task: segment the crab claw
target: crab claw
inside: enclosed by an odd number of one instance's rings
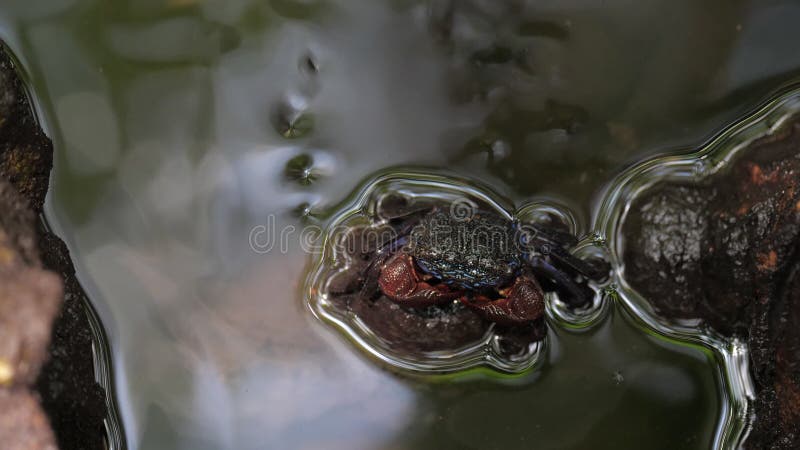
[[[462,291],[454,290],[444,284],[433,285],[423,280],[415,265],[411,256],[403,253],[398,253],[387,261],[381,271],[378,283],[381,291],[385,296],[399,305],[411,307],[426,307],[450,302],[462,296]]]
[[[477,295],[471,298],[462,295],[460,301],[489,321],[508,326],[518,326],[532,323],[543,316],[545,307],[544,294],[536,279],[531,276],[524,274],[516,278],[514,282],[509,288],[499,291],[500,298],[494,300],[482,295]]]

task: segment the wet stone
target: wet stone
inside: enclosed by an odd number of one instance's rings
[[[29,392],[22,390],[0,390],[0,435],[0,443],[4,450],[58,450],[47,419],[34,396]]]
[[[482,339],[489,326],[473,312],[459,305],[448,307],[433,307],[428,311],[421,312],[402,308],[384,297],[371,301],[356,295],[339,299],[347,302],[348,309],[355,314],[374,332],[387,341],[392,343],[393,348],[407,352],[422,352],[445,351],[459,348]]]
[[[27,200],[33,210],[41,210],[47,190],[52,162],[52,147],[49,140],[35,122],[23,86],[14,71],[14,66],[4,53],[0,51],[0,179],[6,179],[22,197]]]
[[[29,211],[27,202],[18,195],[12,186],[0,179],[0,448],[15,450],[47,450],[56,448],[50,426],[35,396],[29,389],[36,381],[42,366],[48,357],[48,349],[53,321],[60,310],[62,299],[62,287],[60,279],[54,274],[41,269],[36,247],[33,214]]]
[[[34,217],[25,200],[17,194],[12,186],[0,178],[0,272],[11,272],[16,270],[21,266],[34,265],[38,263],[38,250],[36,246],[35,231],[32,226]]]
[[[0,384],[15,386],[7,393],[0,388],[0,428],[0,449],[54,449],[53,433],[61,450],[105,450],[105,395],[94,379],[93,341],[82,290],[78,282],[66,247],[62,241],[41,227],[34,218],[41,213],[48,187],[53,151],[52,144],[37,124],[22,84],[10,59],[0,50],[0,342]],[[30,386],[41,398],[41,404],[53,427],[52,433],[34,395],[26,391]]]
[[[633,203],[623,231],[626,238],[625,264],[628,281],[667,319],[700,319],[714,330],[729,336],[738,335],[746,340],[751,351],[751,370],[756,386],[755,421],[745,448],[796,449],[800,444],[800,327],[800,235],[800,122],[796,118],[778,132],[755,142],[724,172],[701,184],[659,184]]]
[[[705,240],[708,233],[708,220],[706,209],[709,201],[714,197],[713,192],[690,186],[666,186],[640,200],[637,214],[632,214],[626,223],[626,227],[637,230],[636,234],[628,235],[626,248],[628,252],[626,260],[630,265],[626,271],[630,279],[641,284],[647,283],[649,292],[664,294],[672,300],[656,304],[665,315],[687,318],[693,318],[700,314],[706,314],[706,303],[702,301],[704,292],[702,280],[691,275],[700,269],[701,257],[707,246]]]

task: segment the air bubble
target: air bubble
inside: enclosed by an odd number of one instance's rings
[[[311,185],[316,179],[316,175],[314,169],[314,159],[311,155],[305,154],[296,156],[288,161],[284,170],[285,177],[298,183],[301,185],[306,186]]]
[[[292,215],[298,218],[303,219],[308,219],[314,217],[313,210],[313,205],[308,202],[303,202],[292,209]]]
[[[273,124],[277,132],[283,137],[287,139],[299,139],[307,136],[313,131],[314,125],[314,116],[305,110],[306,106],[305,102],[298,98],[290,97],[279,104],[275,109],[273,113]]]

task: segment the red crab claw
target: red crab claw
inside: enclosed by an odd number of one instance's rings
[[[399,253],[388,259],[381,272],[378,282],[381,290],[386,297],[398,304],[410,307],[425,307],[450,302],[462,296],[463,292],[454,290],[443,284],[432,285],[423,280],[410,255]]]
[[[508,288],[499,291],[500,298],[493,300],[483,295],[477,295],[471,298],[465,296],[461,297],[460,301],[475,311],[487,320],[506,326],[516,326],[528,324],[542,317],[545,309],[544,294],[536,279],[531,276],[523,274],[516,278],[513,284]]]

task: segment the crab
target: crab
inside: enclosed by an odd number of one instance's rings
[[[586,280],[602,280],[608,275],[608,266],[603,262],[590,263],[572,255],[566,248],[577,243],[577,237],[556,228],[548,229],[542,226],[524,225],[488,210],[481,210],[462,218],[435,206],[430,210],[414,213],[400,219],[403,224],[397,236],[376,251],[364,277],[364,288],[368,296],[378,292],[402,307],[417,309],[458,302],[473,310],[486,320],[504,326],[520,326],[532,324],[543,316],[545,310],[544,291],[556,291],[561,300],[571,307],[579,307],[588,303],[595,294],[587,286]]]

